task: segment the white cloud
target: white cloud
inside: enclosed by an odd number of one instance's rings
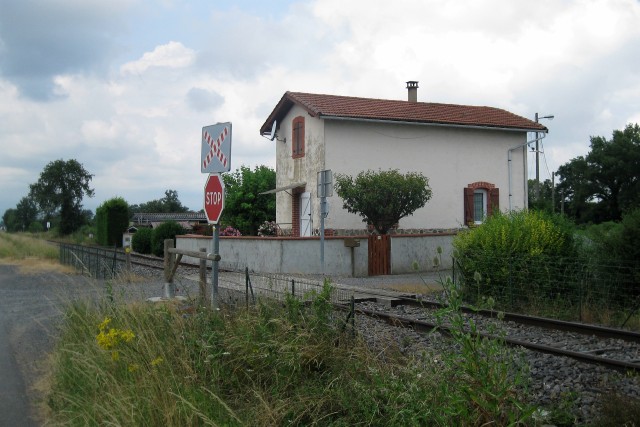
[[[180,42],[172,41],[165,45],[158,46],[151,52],[146,52],[139,60],[126,63],[121,68],[121,73],[141,74],[151,67],[182,68],[190,66],[193,62],[195,58],[195,54],[194,50],[187,48]]]
[[[97,73],[60,64],[54,76],[57,98],[45,104],[21,98],[17,84],[0,78],[0,166],[3,187],[0,196],[0,214],[19,200],[47,162],[60,158],[76,158],[94,175],[95,199],[84,202],[92,209],[107,198],[120,195],[133,204],[163,197],[165,189],[176,189],[185,205],[200,210],[204,178],[199,169],[201,127],[226,120],[233,123],[232,168],[264,164],[275,167],[275,144],[260,136],[258,129],[286,90],[398,99],[406,99],[405,80],[420,80],[419,100],[497,106],[531,118],[536,112],[556,115],[544,144],[546,158],[551,169],[589,151],[589,135],[609,135],[630,121],[640,121],[640,3],[633,0],[542,0],[534,3],[499,0],[402,0],[397,2],[320,0],[295,4],[269,16],[253,14],[240,6],[219,10],[207,2],[194,3],[192,13],[179,2],[172,2],[170,11],[189,23],[167,35],[164,26],[143,31],[149,39],[130,41],[126,37],[114,44],[125,45],[129,62],[111,62],[107,72]],[[143,20],[147,25],[161,18],[164,23],[176,21],[160,7]]]

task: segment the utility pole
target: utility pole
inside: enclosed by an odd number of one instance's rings
[[[539,170],[539,134],[540,133],[536,132],[535,151],[535,160],[536,158],[535,167],[535,177],[536,181],[535,190],[535,199],[537,203],[540,198],[540,193]],[[538,123],[539,119],[538,113],[536,111],[535,116],[535,122]]]
[[[536,178],[535,191],[535,198],[538,202],[540,198],[540,190],[539,167],[539,152],[540,154],[539,145],[539,132],[536,131],[535,151],[536,159],[536,173],[535,180]],[[546,119],[553,120],[554,115],[550,115],[539,117],[539,115],[536,111],[535,116],[535,122],[538,124],[540,119]]]

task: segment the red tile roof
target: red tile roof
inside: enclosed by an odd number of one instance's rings
[[[461,126],[497,128],[504,128],[518,130],[548,132],[547,128],[540,124],[502,109],[491,107],[433,103],[414,102],[316,94],[297,92],[286,92],[260,129],[261,134],[269,133],[274,120],[281,121],[293,105],[297,104],[306,109],[311,116],[328,119],[333,118],[361,120],[380,120],[384,121]]]

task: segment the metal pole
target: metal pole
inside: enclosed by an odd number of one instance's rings
[[[325,237],[324,226],[326,206],[326,197],[321,197],[320,210],[321,223],[320,230],[321,252],[321,266],[323,277],[325,273],[324,250],[324,243]]]
[[[539,169],[539,145],[538,132],[536,132],[536,144],[535,148],[536,168],[536,179],[535,194],[535,198],[536,202],[539,201],[540,195]],[[535,114],[535,122],[538,123],[539,121],[539,117],[537,111]]]
[[[175,287],[173,283],[173,278],[171,274],[173,267],[173,261],[174,255],[169,252],[169,248],[174,248],[174,239],[164,239],[164,271],[165,283],[164,296],[169,299],[175,297]]]
[[[200,303],[203,307],[205,305],[207,300],[206,279],[206,259],[200,259],[199,266],[199,295]],[[200,252],[206,253],[206,248],[200,248]]]
[[[551,197],[551,201],[552,203],[551,210],[553,214],[555,211],[555,172],[552,172],[551,176],[552,178]]]
[[[212,264],[212,287],[211,304],[213,309],[218,309],[218,261],[213,259]],[[217,222],[214,226],[213,241],[213,249],[214,255],[219,254],[219,225]]]

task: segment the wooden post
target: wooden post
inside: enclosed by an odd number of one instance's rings
[[[130,248],[129,246],[125,248],[126,260],[126,272],[130,274],[132,269],[131,260],[131,246]]]

